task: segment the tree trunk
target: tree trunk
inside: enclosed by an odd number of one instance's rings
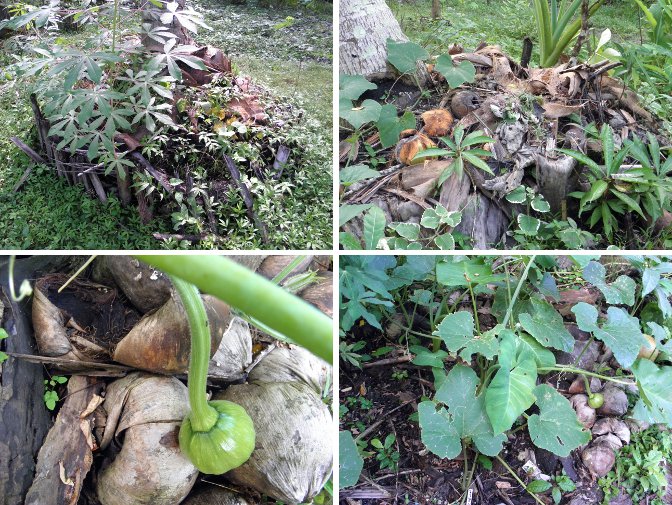
[[[441,16],[441,7],[440,0],[432,0],[432,8],[431,13],[432,19],[439,19]]]
[[[375,80],[393,77],[393,73],[387,64],[387,38],[400,42],[405,42],[409,40],[403,33],[398,22],[384,0],[340,0],[340,19],[339,23],[340,35],[340,72],[351,75],[362,75]],[[426,80],[426,71],[421,76],[421,83]]]

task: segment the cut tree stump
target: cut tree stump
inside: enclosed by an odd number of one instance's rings
[[[509,220],[504,212],[494,203],[488,198],[484,196],[478,191],[470,195],[467,205],[463,208],[462,222],[454,229],[471,238],[474,249],[488,249],[492,248],[502,240],[509,225]]]

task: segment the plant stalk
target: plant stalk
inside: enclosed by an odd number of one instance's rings
[[[533,493],[528,490],[526,485],[511,468],[504,460],[504,459],[497,455],[496,458],[506,469],[514,478],[526,491],[529,495],[533,497],[540,505],[547,505],[542,500]]]
[[[504,318],[502,325],[506,327],[511,317],[513,308],[522,288],[523,285],[529,274],[529,271],[537,255],[532,255],[529,260],[525,268],[517,286],[515,290]]]

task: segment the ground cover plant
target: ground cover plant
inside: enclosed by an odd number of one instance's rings
[[[377,41],[381,66],[358,72],[354,60],[341,59],[339,102],[340,119],[341,249],[442,249],[465,248],[578,249],[612,246],[634,249],[667,246],[671,202],[668,186],[670,164],[669,71],[671,8],[669,1],[504,1],[494,8],[487,0],[447,3],[440,14],[430,17],[430,2],[387,2],[392,12],[386,17],[384,3],[368,0],[384,26]],[[346,10],[345,54],[357,52],[349,34],[356,32],[357,19]],[[362,38],[362,53],[369,55],[376,45]],[[469,143],[461,150],[457,140]],[[437,223],[434,214],[446,217]]]
[[[331,503],[332,445],[323,435],[331,426],[332,299],[331,258],[308,256],[250,256],[229,258],[210,256],[110,256],[98,257],[46,256],[0,259],[1,330],[2,350],[0,357],[2,436],[2,475],[0,503],[106,505],[231,503],[241,505],[252,503]]]
[[[340,451],[341,499],[361,499],[363,503],[520,503],[559,504],[612,503],[615,498],[669,504],[669,446],[672,412],[667,391],[672,381],[672,308],[670,304],[672,264],[668,258],[649,256],[523,256],[342,256],[340,268]]]
[[[322,91],[331,78],[330,47],[323,35],[331,29],[329,11],[318,2],[310,6],[284,4],[276,8],[266,5],[195,4],[187,6],[109,2],[94,6],[41,7],[24,4],[8,13],[14,17],[2,22],[4,80],[0,99],[7,104],[2,121],[3,157],[8,163],[3,185],[3,200],[9,212],[3,214],[12,233],[5,237],[6,247],[119,248],[147,248],[151,247],[298,248],[327,247],[331,210],[328,200],[315,207],[330,186],[330,100]],[[90,234],[80,234],[81,223],[69,210],[59,208],[60,201],[80,200],[84,189],[102,203],[85,206],[82,222],[92,223]],[[36,148],[47,163],[24,175],[29,160],[8,138],[17,137]],[[45,115],[41,129],[29,131],[32,114]],[[244,28],[251,26],[271,36],[275,44],[263,44],[264,37]],[[290,225],[301,216],[306,226],[299,230]],[[55,168],[63,180],[54,181],[49,170]],[[251,82],[246,72],[263,78]],[[38,209],[48,215],[37,222]],[[119,237],[107,230],[122,229]],[[240,49],[248,48],[249,59]]]

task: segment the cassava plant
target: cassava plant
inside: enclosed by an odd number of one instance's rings
[[[581,30],[582,25],[581,6],[584,0],[550,0],[550,7],[548,0],[533,0],[533,4],[539,43],[540,67],[551,67],[555,65],[569,45]],[[605,1],[597,0],[590,5],[587,13],[590,18]]]

